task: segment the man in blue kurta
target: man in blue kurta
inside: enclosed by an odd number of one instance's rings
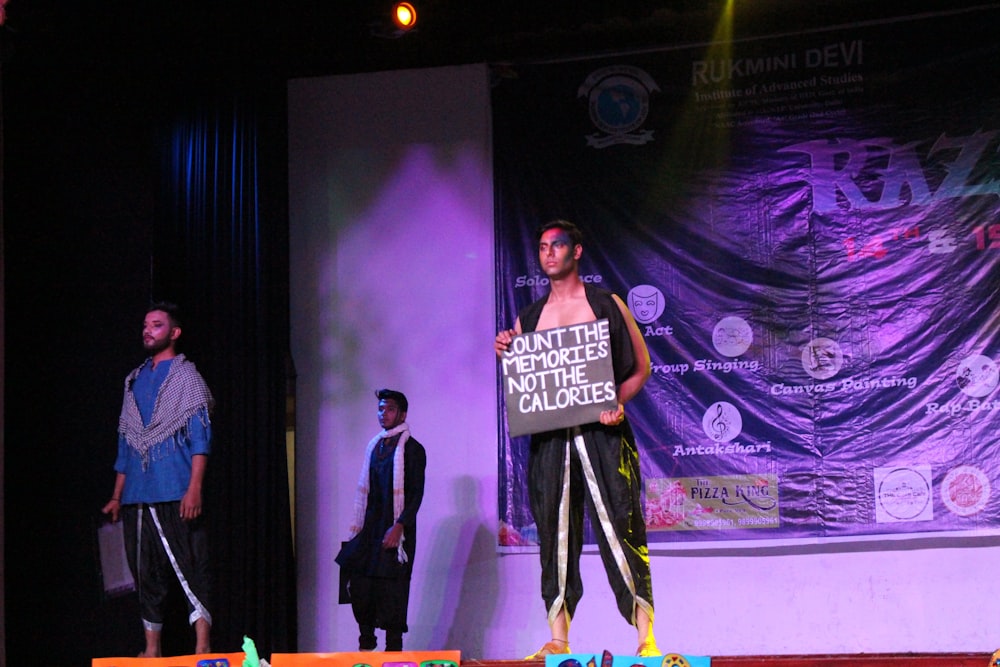
[[[209,591],[208,550],[202,513],[202,487],[211,441],[210,413],[214,403],[211,393],[192,362],[176,352],[175,344],[182,331],[176,305],[162,302],[149,307],[143,324],[143,343],[148,356],[144,363],[127,375],[119,424],[118,453],[114,467],[117,474],[113,494],[102,510],[114,520],[124,520],[125,547],[129,565],[137,585],[146,645],[141,657],[160,657],[165,600],[175,578],[188,602],[189,620],[196,630],[195,653],[210,653],[211,615],[207,608]]]

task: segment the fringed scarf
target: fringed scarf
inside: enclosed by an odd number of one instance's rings
[[[214,400],[209,389],[196,369],[195,364],[187,360],[183,354],[175,356],[157,395],[150,424],[144,424],[132,391],[133,384],[146,363],[133,370],[126,379],[123,404],[118,427],[119,433],[141,457],[143,470],[147,470],[151,459],[159,458],[153,455],[160,445],[175,446],[185,437],[188,421],[198,413],[207,424],[214,404]]]
[[[404,456],[405,444],[409,437],[409,428],[407,423],[403,422],[390,430],[383,430],[375,436],[367,445],[363,460],[362,467],[354,503],[354,515],[350,530],[349,540],[359,534],[364,524],[366,510],[369,491],[370,463],[375,448],[381,440],[401,434],[393,456],[393,487],[392,491],[393,509],[393,520],[397,521],[403,510],[405,501],[404,482]],[[397,560],[401,563],[406,563],[408,558],[403,548],[405,533],[401,538],[397,550]]]

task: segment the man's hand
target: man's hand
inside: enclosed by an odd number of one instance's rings
[[[517,333],[514,329],[510,329],[506,330],[502,330],[496,335],[494,347],[497,356],[499,359],[508,348],[513,338]]]
[[[202,500],[200,490],[195,490],[189,488],[181,500],[180,505],[180,515],[183,520],[192,520],[200,516],[202,509]]]
[[[386,532],[382,542],[382,547],[385,549],[396,549],[399,545],[401,541],[403,533],[403,525],[399,523],[394,523],[392,527]]]
[[[616,410],[606,410],[601,412],[600,417],[600,423],[607,426],[615,426],[621,424],[624,419],[624,408],[623,404],[619,402]]]
[[[118,521],[121,508],[121,501],[126,479],[124,473],[116,473],[115,485],[112,493],[110,499],[102,509],[102,513],[106,514],[110,514],[111,520],[114,524]]]
[[[110,516],[112,523],[117,523],[121,506],[120,500],[116,498],[112,498],[100,511],[104,514],[110,514]]]

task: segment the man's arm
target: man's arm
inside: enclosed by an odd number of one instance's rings
[[[211,447],[212,433],[207,408],[204,408],[189,418],[187,429],[188,446],[191,453],[191,475],[187,489],[180,502],[180,515],[183,520],[193,520],[202,514],[202,487]]]
[[[647,347],[643,336],[631,313],[620,298],[616,295],[611,295],[615,302],[625,321],[633,350],[633,354],[635,359],[631,373],[618,387],[618,409],[603,411],[600,416],[600,422],[605,425],[616,425],[622,422],[624,418],[624,405],[637,395],[651,375],[651,363]]]
[[[197,518],[202,513],[202,484],[207,466],[208,456],[203,454],[192,455],[192,466],[191,477],[188,488],[180,503],[180,515],[183,520],[190,520]]]
[[[637,395],[651,375],[651,363],[649,353],[643,336],[631,313],[620,298],[616,295],[612,295],[627,325],[635,359],[632,372],[620,386],[618,392],[619,403],[625,404]]]

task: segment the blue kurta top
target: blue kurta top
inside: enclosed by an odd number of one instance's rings
[[[186,427],[152,448],[155,453],[147,469],[143,470],[141,455],[134,448],[130,447],[124,437],[119,436],[118,453],[114,468],[116,472],[125,474],[125,482],[121,500],[122,504],[167,502],[180,500],[186,492],[190,481],[193,455],[210,453],[211,429],[207,410],[201,410],[189,419]],[[148,424],[152,417],[158,393],[174,359],[159,362],[154,369],[150,359],[142,368],[132,386],[132,393],[144,424]]]

